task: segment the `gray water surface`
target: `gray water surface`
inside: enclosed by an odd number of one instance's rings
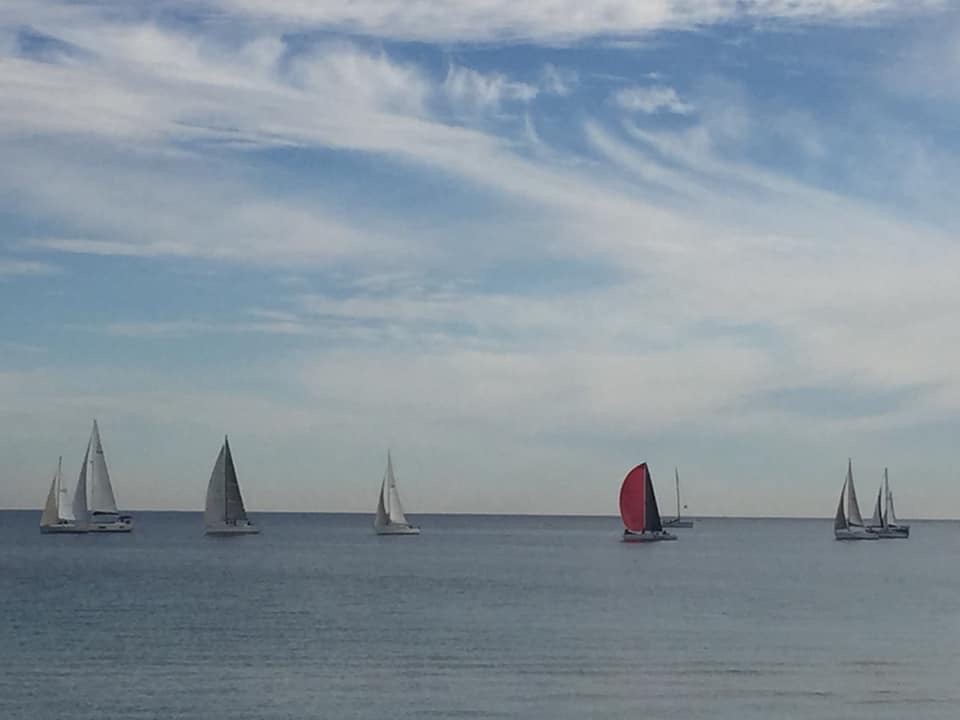
[[[264,533],[256,537],[206,538],[199,513],[137,513],[133,535],[41,536],[37,513],[0,512],[0,717],[12,720],[180,719],[233,720],[340,718],[665,718],[956,719],[960,706],[960,523],[915,522],[911,540],[835,543],[827,520],[703,520],[673,543],[624,545],[617,518],[419,516],[423,536],[377,538],[368,515],[254,514]]]

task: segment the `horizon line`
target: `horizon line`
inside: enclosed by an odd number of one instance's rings
[[[406,512],[409,516],[491,517],[546,518],[590,518],[619,519],[619,515],[564,513],[485,512]],[[834,516],[738,515],[683,515],[684,520],[817,520],[832,521]],[[276,510],[248,510],[248,514],[347,515],[374,515],[368,511],[352,511],[338,510],[334,511]],[[203,514],[203,509],[190,510],[184,509],[134,509],[123,510],[124,513],[164,513]],[[930,517],[912,516],[898,519],[906,521],[934,521],[959,522],[960,518],[954,517]],[[0,508],[0,512],[42,512],[42,508]]]

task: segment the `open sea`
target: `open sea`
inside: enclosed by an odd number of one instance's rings
[[[258,537],[207,538],[200,513],[137,513],[133,535],[41,536],[38,512],[0,511],[0,717],[4,720],[174,720],[279,720],[367,718],[722,719],[775,718],[892,720],[960,717],[960,522],[914,522],[910,540],[840,543],[832,539],[832,520],[703,519],[672,543],[622,545],[617,518],[453,516],[416,516],[424,531],[420,537],[376,537],[370,515],[251,514],[263,531]]]

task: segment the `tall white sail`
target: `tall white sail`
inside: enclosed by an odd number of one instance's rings
[[[67,518],[63,512],[63,506],[61,506],[61,514],[64,518],[73,520],[78,529],[87,529],[89,522],[87,499],[87,471],[89,460],[90,448],[88,443],[78,481],[73,493],[71,504],[72,514],[72,518]]]
[[[852,461],[848,459],[847,490],[847,519],[849,525],[862,527],[864,525],[857,500],[852,473]]]
[[[388,450],[387,479],[388,491],[386,497],[386,508],[390,523],[400,525],[405,525],[409,524],[404,515],[397,488],[390,452]]]
[[[56,525],[60,519],[59,512],[58,513],[62,470],[62,456],[58,463],[58,467],[57,471],[53,477],[41,518],[40,523],[41,527],[46,527]]]
[[[246,523],[248,519],[240,492],[237,476],[228,441],[226,437],[219,453],[209,481],[205,509],[205,522],[208,527],[216,525]]]
[[[883,518],[881,511],[883,488],[879,488],[872,516],[870,521],[869,526],[874,528],[881,527],[885,524]]]
[[[387,466],[383,478],[379,494],[374,527],[378,535],[418,535],[420,532],[419,528],[412,526],[405,517],[398,490],[390,451],[388,450]]]
[[[114,493],[106,463],[97,421],[94,420],[93,427],[90,438],[89,445],[92,452],[90,459],[90,511],[104,513],[117,513],[118,511]]]

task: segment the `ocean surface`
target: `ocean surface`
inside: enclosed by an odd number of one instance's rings
[[[419,516],[420,537],[376,537],[368,515],[254,514],[261,536],[205,538],[200,514],[139,512],[133,535],[41,536],[36,512],[0,512],[0,716],[5,720],[193,719],[210,720],[349,718],[743,719],[802,718],[891,720],[960,717],[960,522],[915,522],[911,539],[840,544],[832,539],[832,520],[703,520],[673,543],[630,545],[619,543],[618,518]]]

